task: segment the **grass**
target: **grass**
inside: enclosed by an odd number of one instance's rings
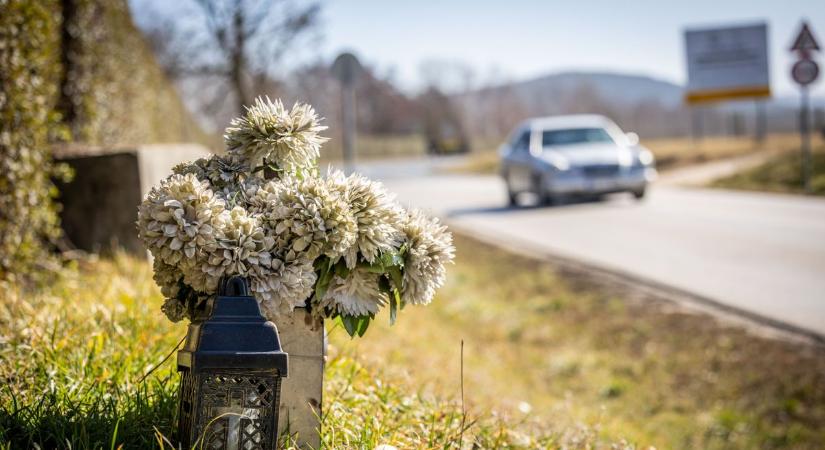
[[[159,297],[148,264],[124,257],[83,264],[79,271],[66,271],[57,282],[38,293],[22,293],[8,287],[0,304],[0,386],[0,448],[71,448],[75,449],[111,447],[110,443],[128,443],[129,448],[151,448],[155,442],[155,433],[170,435],[175,411],[177,378],[168,363],[142,383],[137,381],[172,349],[186,330],[182,324],[168,324],[158,310]]]
[[[37,448],[107,449],[122,448],[172,448],[178,379],[173,363],[168,360],[143,380],[144,375],[160,364],[185,334],[185,324],[170,324],[159,311],[161,296],[153,282],[149,264],[122,254],[106,259],[82,261],[75,270],[68,270],[55,282],[36,292],[22,292],[8,285],[0,287],[0,449]],[[464,414],[458,397],[430,395],[416,380],[385,372],[383,368],[364,365],[358,355],[337,355],[328,361],[325,389],[323,448],[372,448],[384,442],[403,448],[459,448],[461,443],[482,448],[555,447],[598,443],[593,431],[582,427],[562,431],[522,418],[515,420],[488,414]]]
[[[552,265],[509,254],[459,236],[457,264],[450,270],[450,280],[431,307],[409,307],[399,313],[399,322],[391,329],[382,314],[363,339],[350,340],[342,329],[330,324],[330,346],[324,397],[323,448],[373,448],[381,443],[403,448],[612,448],[632,448],[638,444],[669,448],[820,448],[825,439],[825,360],[823,350],[761,338],[698,316],[593,287],[591,283],[558,272]],[[160,298],[147,263],[118,254],[111,260],[85,261],[39,292],[22,293],[5,286],[0,312],[0,448],[158,448],[173,431],[177,377],[169,361],[141,382],[141,378],[173,348],[185,331],[185,324],[169,324],[159,311]],[[464,344],[464,376],[462,384],[461,340]]]
[[[686,137],[644,140],[643,144],[653,152],[656,157],[658,169],[665,170],[710,161],[747,155],[758,151],[788,152],[797,148],[799,144],[799,135],[794,133],[777,133],[766,136],[765,142],[759,143],[755,142],[752,136],[712,136],[696,141]]]
[[[778,155],[758,166],[724,178],[713,181],[710,186],[719,188],[788,193],[804,193],[802,178],[801,155],[798,151]],[[811,194],[822,196],[825,195],[825,148],[821,145],[812,153],[811,166]]]
[[[741,329],[721,324],[706,316],[674,309],[671,305],[652,303],[615,290],[593,288],[592,280],[581,280],[574,274],[561,275],[553,265],[509,254],[465,238],[458,238],[458,260],[436,302],[428,308],[407,308],[399,314],[399,322],[392,328],[380,317],[365,339],[351,341],[339,332],[332,333],[331,355],[358,355],[368,367],[391,367],[398,378],[409,377],[440,396],[459,393],[460,340],[465,340],[465,398],[471,411],[489,411],[500,416],[523,417],[526,410],[533,420],[567,428],[582,424],[606,441],[622,439],[659,448],[707,449],[748,448],[821,448],[825,435],[825,352],[820,349],[759,337]]]
[[[695,142],[689,138],[671,138],[649,139],[645,140],[641,143],[655,154],[658,170],[668,170],[693,164],[745,155],[760,151],[789,152],[797,148],[799,144],[799,137],[795,134],[773,134],[768,136],[764,142],[760,144],[755,143],[752,137],[707,137],[699,141]],[[465,163],[449,170],[459,173],[470,173],[491,174],[498,170],[499,155],[494,151],[481,151],[470,154]]]

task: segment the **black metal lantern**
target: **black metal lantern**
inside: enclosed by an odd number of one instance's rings
[[[181,374],[179,400],[178,435],[184,449],[200,443],[199,448],[232,450],[275,449],[277,442],[281,378],[288,375],[288,355],[282,351],[276,326],[264,318],[254,297],[249,296],[246,280],[239,277],[233,277],[223,282],[218,296],[208,302],[202,319],[190,323],[184,346],[178,353],[178,369]]]

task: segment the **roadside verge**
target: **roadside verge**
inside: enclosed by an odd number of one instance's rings
[[[468,238],[477,240],[500,249],[549,263],[557,268],[561,274],[577,284],[612,290],[619,296],[640,301],[646,301],[661,307],[675,307],[694,312],[709,315],[723,323],[739,326],[759,336],[789,340],[825,348],[825,335],[769,318],[725,304],[711,298],[699,295],[625,271],[558,255],[546,250],[540,250],[525,239],[509,239],[505,241],[494,234],[471,229],[455,221],[446,220],[447,224],[456,232]]]

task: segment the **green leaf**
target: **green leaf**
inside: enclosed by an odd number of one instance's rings
[[[397,317],[398,297],[398,291],[393,289],[393,293],[389,294],[390,314],[390,325],[394,325],[396,321]]]
[[[351,337],[355,337],[356,333],[359,337],[363,337],[373,317],[372,315],[355,316],[341,315],[341,321],[346,331]]]
[[[401,270],[398,266],[391,266],[388,271],[389,276],[393,283],[396,290],[401,291],[403,287],[403,276]]]
[[[350,270],[346,265],[345,260],[339,260],[337,264],[335,265],[334,270],[335,274],[341,279],[345,279],[349,276]]]
[[[352,316],[346,315],[341,315],[341,321],[345,329],[350,337],[354,337],[357,330],[356,318]]]
[[[334,274],[332,270],[332,262],[327,258],[319,258],[314,264],[318,273],[315,288],[315,297],[320,301],[324,296],[328,288]]]
[[[313,266],[316,271],[319,271],[329,265],[329,258],[325,256],[321,256],[314,261]]]
[[[372,319],[372,317],[370,316],[360,316],[357,333],[358,332],[358,337],[363,337],[367,330]]]
[[[111,439],[110,448],[111,450],[115,450],[115,446],[120,422],[120,419],[118,419],[115,425],[112,435]]]
[[[383,265],[380,261],[376,261],[375,263],[369,264],[365,264],[361,266],[363,268],[369,272],[372,273],[380,274],[384,274],[386,271]]]
[[[389,252],[382,253],[379,259],[381,263],[385,268],[389,268],[393,266],[397,266],[399,267],[403,266],[404,260],[398,252],[391,251]]]

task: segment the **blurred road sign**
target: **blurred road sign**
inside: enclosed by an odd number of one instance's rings
[[[360,62],[352,53],[346,52],[339,55],[335,60],[330,70],[334,76],[338,79],[341,84],[341,106],[342,128],[342,141],[343,157],[346,170],[350,172],[354,169],[355,157],[356,121],[356,114],[355,83],[362,72],[362,68]]]
[[[794,64],[792,68],[792,76],[795,82],[802,86],[810,84],[816,80],[819,74],[819,68],[816,62],[809,59],[801,59]]]
[[[346,52],[339,55],[335,60],[332,66],[331,70],[334,76],[344,85],[353,85],[362,71],[362,68],[357,58],[352,53]]]
[[[767,97],[771,96],[769,75],[767,23],[753,25],[706,29],[693,29],[685,31],[685,42],[688,76],[688,84],[685,95],[685,101],[691,104],[732,99]]]
[[[801,29],[791,48],[791,51],[804,52],[818,51],[820,49],[818,44],[807,24],[804,21]]]

